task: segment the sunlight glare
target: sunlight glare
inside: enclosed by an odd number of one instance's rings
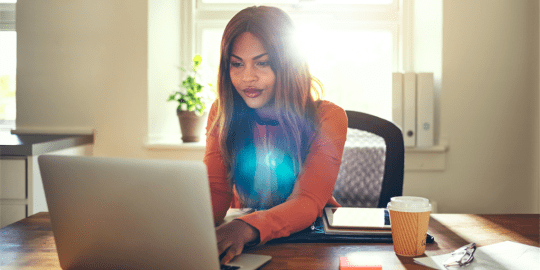
[[[392,35],[389,31],[373,30],[335,29],[312,22],[297,23],[297,41],[301,51],[307,59],[312,75],[319,79],[324,85],[326,99],[338,104],[345,109],[361,111],[376,115],[386,119],[391,119],[391,106],[392,42]]]
[[[395,0],[314,0],[318,3],[343,4],[354,4],[373,5],[383,5],[390,4]]]

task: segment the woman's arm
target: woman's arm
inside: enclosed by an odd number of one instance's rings
[[[220,152],[218,135],[217,130],[210,131],[211,125],[217,114],[217,104],[215,101],[210,110],[207,124],[206,143],[206,148],[204,158],[203,160],[207,167],[211,196],[214,219],[216,225],[222,222],[231,203],[232,195],[232,189],[229,184],[226,175],[228,174]]]
[[[292,193],[286,202],[265,211],[259,211],[239,218],[259,230],[261,244],[273,239],[286,236],[306,228],[312,224],[317,216],[322,216],[322,210],[331,197],[341,162],[347,131],[347,118],[344,110],[334,104],[327,102],[319,108],[320,131],[311,148],[304,165],[304,171],[299,176]]]

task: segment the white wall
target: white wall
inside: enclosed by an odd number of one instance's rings
[[[445,172],[406,172],[404,194],[423,196],[438,201],[438,212],[492,213],[539,212],[539,141],[538,52],[538,0],[479,0],[473,1],[456,0],[443,2],[443,58],[440,113],[440,135],[450,142]],[[173,159],[202,159],[202,150],[146,150],[143,145],[148,129],[148,87],[160,87],[155,78],[161,60],[156,60],[159,36],[153,22],[154,11],[146,0],[129,1],[35,0],[18,0],[17,23],[19,40],[18,59],[18,104],[17,127],[22,129],[26,127],[65,128],[96,128],[97,134],[94,155]]]
[[[443,1],[443,65],[441,111],[441,138],[446,138],[450,142],[445,171],[432,173],[414,172],[406,173],[404,194],[424,196],[438,201],[439,212],[500,213],[538,212],[538,181],[536,177],[537,164],[534,160],[538,148],[534,146],[538,136],[535,126],[537,114],[538,44],[538,1],[499,1],[479,0],[475,1]]]
[[[141,138],[146,135],[147,122],[147,12],[147,0],[119,1],[95,0],[19,0],[17,4],[18,59],[17,80],[17,130],[27,131],[60,132],[87,132],[96,129],[96,154],[102,154],[130,156],[141,156],[144,152]]]
[[[435,144],[439,143],[441,125],[440,120],[441,93],[442,75],[442,19],[442,4],[443,0],[414,0],[414,7],[413,52],[412,71],[417,73],[426,72],[434,73],[434,121],[433,125],[434,139]]]
[[[180,138],[180,130],[179,125],[162,125],[154,124],[159,122],[170,123],[177,123],[178,119],[175,113],[177,106],[177,102],[165,102],[171,92],[178,89],[180,84],[180,73],[178,67],[183,66],[180,62],[180,36],[181,32],[180,27],[171,27],[171,25],[180,26],[180,0],[169,0],[165,1],[157,0],[148,0],[149,17],[148,34],[148,102],[149,109],[148,114],[150,117],[148,124],[148,128],[149,138],[154,139],[158,138],[162,134],[173,134]]]
[[[100,12],[101,6],[99,2],[90,2],[83,4],[79,2],[59,1],[55,2],[45,1],[23,1],[18,2],[16,14],[18,52],[17,59],[17,122],[21,128],[88,128],[94,126],[93,112],[95,108],[96,91],[104,86],[106,67],[106,62],[110,61],[102,44],[104,40],[104,35],[111,31],[107,13]]]

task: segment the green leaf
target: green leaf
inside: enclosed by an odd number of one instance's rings
[[[197,68],[200,64],[202,60],[201,56],[198,54],[194,56],[193,61],[194,68]]]
[[[179,67],[180,70],[185,73],[186,76],[179,86],[182,89],[168,96],[168,101],[177,100],[180,105],[185,103],[189,111],[200,111],[201,115],[206,107],[204,103],[210,101],[208,97],[209,95],[204,93],[205,87],[196,81],[196,77],[200,75],[196,72],[202,61],[202,57],[197,53],[193,58],[192,66],[192,70],[188,70],[182,66]],[[215,91],[211,84],[207,84],[210,86],[209,91]]]
[[[183,88],[190,89],[191,84],[189,80],[187,79],[183,81],[182,84]]]

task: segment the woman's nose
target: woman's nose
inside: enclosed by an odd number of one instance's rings
[[[243,73],[243,80],[246,81],[252,81],[256,80],[257,76],[254,67],[248,66],[246,66]]]

